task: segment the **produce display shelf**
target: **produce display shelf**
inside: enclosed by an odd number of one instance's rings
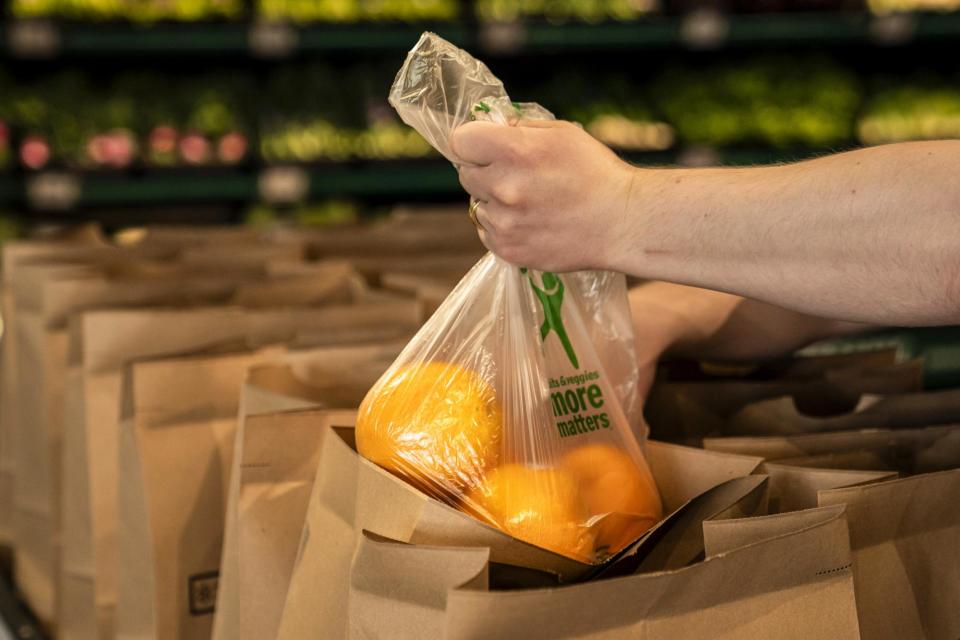
[[[468,28],[456,23],[426,24],[372,24],[297,26],[261,23],[161,24],[157,25],[64,23],[47,20],[12,20],[5,24],[0,37],[0,46],[6,56],[18,58],[99,57],[121,54],[161,57],[168,56],[205,56],[210,57],[248,55],[261,58],[281,58],[304,53],[311,54],[404,51],[410,48],[424,29],[429,29],[462,46],[468,46],[472,34]]]
[[[159,56],[216,56],[249,54],[256,57],[281,58],[301,54],[406,51],[424,29],[433,30],[460,46],[476,46],[487,54],[513,54],[595,50],[704,49],[789,45],[845,45],[890,46],[921,42],[948,41],[960,35],[960,13],[909,13],[880,17],[863,12],[778,13],[747,15],[728,15],[712,12],[696,12],[681,16],[652,16],[635,21],[551,24],[541,20],[503,24],[454,22],[418,24],[385,23],[313,25],[304,26],[242,22],[228,23],[147,25],[63,23],[51,20],[34,21],[10,20],[3,26],[0,44],[5,54],[12,57],[105,56],[120,54]]]
[[[920,42],[946,41],[960,36],[960,14],[902,14],[880,17],[862,13],[763,14],[728,16],[712,13],[701,13],[680,17],[653,17],[646,21],[584,25],[529,25],[516,37],[518,51],[529,52],[579,50],[668,49],[672,48],[711,49],[776,45],[845,45],[892,46]]]
[[[33,173],[0,175],[0,205],[25,205],[34,210],[68,210],[83,206],[101,206],[143,204],[172,205],[223,202],[292,202],[330,197],[416,197],[420,195],[455,197],[462,194],[455,170],[443,159],[410,162],[393,161],[284,167],[265,167],[258,169],[191,169],[124,172],[41,171]],[[674,165],[750,165],[797,160],[826,152],[821,150],[785,151],[757,149],[730,150],[693,149],[682,152],[667,151],[623,154],[636,164],[651,166]]]

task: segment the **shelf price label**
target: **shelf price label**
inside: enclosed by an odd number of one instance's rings
[[[711,8],[702,8],[693,11],[685,16],[680,26],[679,36],[681,43],[689,49],[700,50],[718,49],[726,40],[730,29],[728,18],[719,11]]]
[[[901,13],[874,17],[869,24],[869,34],[872,41],[880,46],[896,46],[908,43],[913,39],[916,30],[917,20],[913,14]]]
[[[248,33],[248,44],[251,54],[257,57],[274,59],[288,57],[295,52],[299,44],[299,33],[295,28],[288,24],[276,22],[259,22],[252,25]]]
[[[9,24],[7,32],[8,49],[13,56],[21,58],[50,58],[56,56],[60,49],[61,39],[59,29],[51,22],[43,20],[16,20]]]
[[[309,176],[305,170],[298,167],[274,167],[263,170],[258,178],[258,189],[261,199],[270,204],[291,204],[303,201],[307,196],[309,189]]]
[[[711,147],[703,146],[694,146],[683,149],[678,155],[677,162],[680,166],[686,167],[699,168],[717,166],[721,164],[721,157],[717,150]]]
[[[74,174],[57,172],[46,172],[28,177],[26,184],[26,192],[27,200],[33,209],[48,211],[62,211],[74,208],[78,202],[82,193],[82,186],[80,178]]]
[[[527,30],[524,24],[517,22],[486,22],[480,24],[478,39],[483,49],[493,54],[513,54],[521,50],[527,41]]]

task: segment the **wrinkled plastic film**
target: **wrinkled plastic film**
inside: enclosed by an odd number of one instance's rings
[[[367,395],[358,414],[356,437],[360,453],[428,494],[461,509],[519,539],[584,562],[597,563],[632,542],[661,518],[661,502],[642,452],[643,426],[636,386],[638,374],[624,277],[608,272],[551,273],[522,269],[489,253],[472,268]],[[433,34],[425,34],[408,56],[391,90],[390,101],[404,119],[453,162],[447,143],[454,128],[473,119],[486,119],[506,125],[517,118],[553,118],[538,105],[512,103],[500,83],[483,64]]]

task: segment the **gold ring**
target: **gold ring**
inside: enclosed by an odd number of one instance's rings
[[[468,210],[468,214],[471,221],[474,225],[478,231],[484,230],[483,226],[479,222],[477,216],[477,211],[480,204],[480,201],[474,198],[471,198],[470,203]]]

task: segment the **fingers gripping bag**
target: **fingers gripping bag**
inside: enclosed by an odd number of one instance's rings
[[[454,506],[522,540],[585,563],[599,563],[640,536],[662,517],[661,501],[642,451],[645,432],[636,385],[638,374],[624,276],[608,272],[590,271],[560,274],[524,269],[489,253],[472,268],[365,397],[359,411],[355,434],[359,453],[433,497]],[[448,139],[455,127],[472,119],[486,119],[506,125],[516,117],[549,119],[553,116],[537,105],[511,103],[500,81],[483,64],[439,37],[427,32],[409,54],[392,87],[390,101],[405,122],[415,128],[452,162]]]

